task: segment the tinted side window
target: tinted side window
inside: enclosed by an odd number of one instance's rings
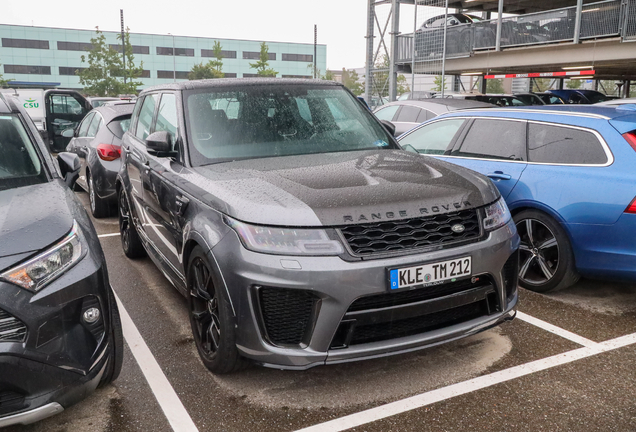
[[[466,119],[450,119],[448,120],[438,121],[421,127],[410,133],[399,141],[401,146],[405,146],[409,145],[420,153],[427,154],[443,154],[457,134],[463,124],[465,123]]]
[[[492,159],[515,160],[526,160],[525,137],[526,121],[510,121],[494,119],[476,119],[462,143],[460,149],[453,152],[452,156],[460,156]]]
[[[380,120],[384,120],[391,121],[393,118],[395,114],[400,107],[399,105],[394,105],[387,107],[379,110],[375,113],[376,117]]]
[[[418,123],[422,123],[427,120],[428,120],[433,118],[437,116],[433,113],[425,109],[421,109],[416,122]]]
[[[167,131],[172,135],[173,141],[178,136],[178,125],[176,105],[176,100],[174,94],[164,94],[162,95],[154,131]]]
[[[402,122],[408,122],[415,123],[420,113],[421,109],[416,107],[410,106],[403,106],[401,111],[399,112],[398,116],[395,121]]]
[[[80,126],[79,132],[78,133],[78,137],[86,137],[89,126],[95,114],[96,113],[91,113],[85,117]]]
[[[528,130],[528,141],[529,161],[534,162],[568,164],[605,164],[608,160],[602,145],[593,133],[585,131],[564,127],[530,123]]]
[[[99,128],[103,123],[103,119],[102,119],[101,115],[100,115],[96,113],[93,118],[87,132],[87,137],[95,137],[96,134]]]
[[[150,129],[155,109],[156,103],[157,105],[158,94],[151,94],[153,95],[146,96],[140,111],[138,120],[135,132],[135,134],[140,140],[145,140],[150,133]]]

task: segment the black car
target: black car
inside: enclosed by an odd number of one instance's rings
[[[91,110],[76,129],[65,130],[62,135],[73,137],[65,150],[79,155],[81,163],[80,175],[77,181],[78,185],[89,193],[91,213],[97,218],[108,216],[116,202],[115,183],[116,177],[121,165],[121,139],[129,125],[134,103],[125,102],[113,104],[107,104]]]
[[[60,412],[90,394],[97,387],[117,379],[122,366],[123,340],[119,315],[108,277],[104,255],[89,216],[70,189],[79,172],[79,159],[73,154],[61,153],[53,160],[31,120],[15,99],[0,96],[0,427],[16,424],[27,424]]]
[[[342,84],[319,80],[219,79],[168,84],[145,89],[140,95],[122,146],[122,168],[118,179],[119,219],[123,251],[131,258],[147,254],[188,301],[194,341],[204,365],[217,374],[238,370],[248,359],[269,367],[295,370],[406,352],[464,337],[513,318],[517,301],[517,249],[519,238],[503,200],[490,180],[472,171],[400,148],[387,129]]]

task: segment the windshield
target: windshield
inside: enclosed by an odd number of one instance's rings
[[[609,98],[605,95],[599,92],[586,92],[584,95],[589,101],[592,104],[609,100]]]
[[[18,117],[14,115],[0,115],[0,190],[30,185],[33,184],[46,182],[47,178],[37,152]]]
[[[186,92],[186,118],[189,134],[188,138],[192,164],[196,166],[233,160],[266,157],[360,150],[379,148],[398,148],[393,139],[362,105],[344,89],[337,87],[302,85],[263,85],[213,91]]]

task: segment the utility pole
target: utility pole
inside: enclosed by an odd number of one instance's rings
[[[317,25],[314,25],[314,59],[313,57],[314,69],[313,78],[316,79],[317,77]]]
[[[123,63],[123,68],[124,84],[126,84],[126,56],[125,49],[124,28],[124,22],[123,9],[120,9],[121,34],[122,53]]]

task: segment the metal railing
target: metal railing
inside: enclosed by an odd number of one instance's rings
[[[502,24],[500,46],[506,47],[538,45],[571,41],[575,41],[576,6],[504,18]],[[579,36],[580,40],[596,38],[622,36],[624,40],[636,40],[636,0],[623,1],[619,0],[607,0],[584,5],[582,10]],[[478,50],[491,50],[496,48],[497,19],[447,27],[447,37],[446,58],[466,57]],[[413,43],[415,43],[415,61],[420,62],[439,60],[442,56],[443,46],[438,42],[443,40],[443,28],[421,29],[414,34],[404,34],[399,36],[397,58],[397,63],[406,63],[411,61],[413,53]]]

